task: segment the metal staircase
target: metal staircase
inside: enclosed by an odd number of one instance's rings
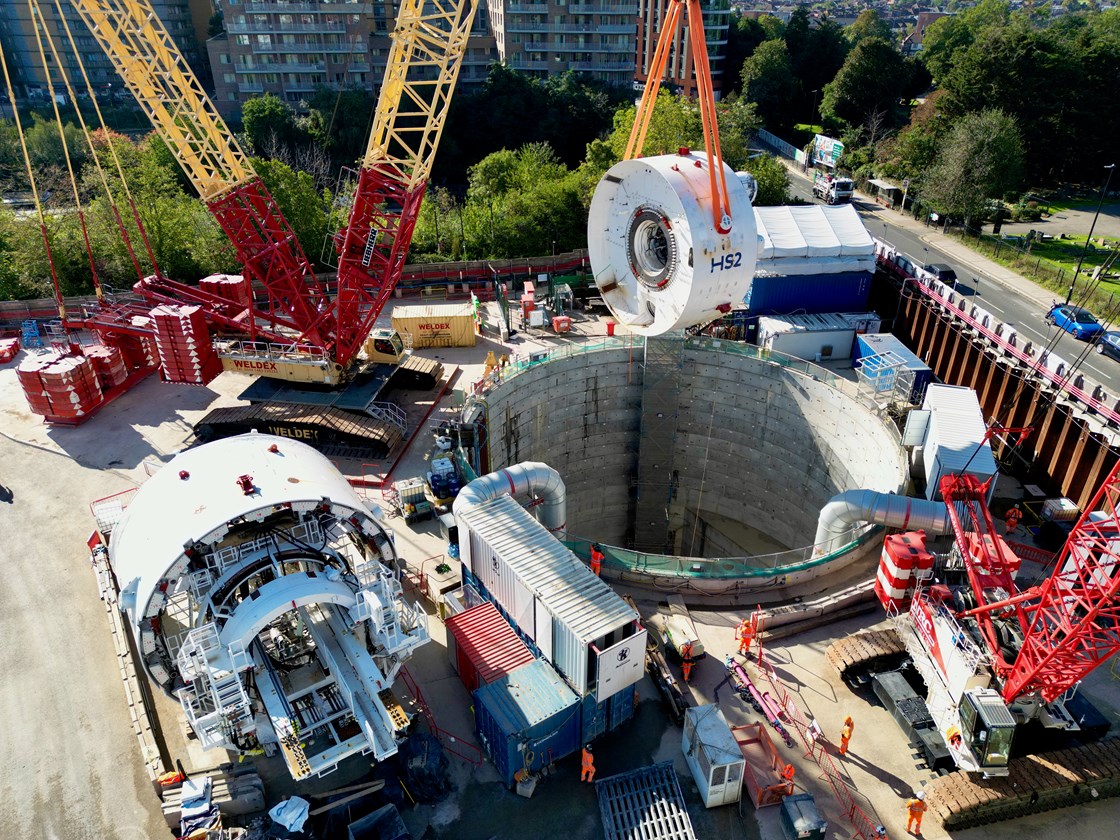
[[[246,733],[252,730],[251,705],[240,678],[237,666],[245,667],[252,664],[244,649],[232,653],[221,644],[216,624],[210,623],[187,632],[177,656],[177,668],[187,685],[177,691],[178,698],[190,725],[204,749],[231,745],[234,733]]]

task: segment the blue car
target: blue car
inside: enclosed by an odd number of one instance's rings
[[[1068,332],[1078,339],[1083,340],[1092,340],[1105,331],[1103,327],[1091,313],[1084,309],[1070,304],[1055,304],[1049,310],[1046,317],[1047,322]]]

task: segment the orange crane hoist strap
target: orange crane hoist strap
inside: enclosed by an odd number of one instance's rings
[[[732,220],[720,145],[717,116],[701,8],[699,0],[670,0],[661,32],[649,69],[646,86],[636,112],[635,120],[623,159],[632,159],[641,155],[649,125],[655,106],[670,49],[681,25],[681,8],[687,1],[687,19],[702,122],[709,175],[713,220],[716,231],[724,235],[731,230]]]

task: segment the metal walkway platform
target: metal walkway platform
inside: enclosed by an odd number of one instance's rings
[[[663,762],[658,764],[599,780],[595,783],[604,830],[606,840],[697,840],[692,825],[672,762]]]

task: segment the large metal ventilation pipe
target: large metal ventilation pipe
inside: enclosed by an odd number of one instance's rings
[[[850,541],[853,528],[859,523],[872,523],[905,530],[923,530],[934,535],[950,533],[951,525],[946,505],[943,501],[934,501],[862,489],[852,489],[835,496],[821,509],[814,544],[814,554],[820,556],[841,548]]]
[[[483,504],[504,494],[515,496],[525,494],[541,499],[538,516],[541,523],[560,540],[566,536],[566,487],[559,473],[546,464],[538,462],[524,462],[480,477],[467,484],[459,493],[453,505],[453,511],[458,515],[468,508]]]

